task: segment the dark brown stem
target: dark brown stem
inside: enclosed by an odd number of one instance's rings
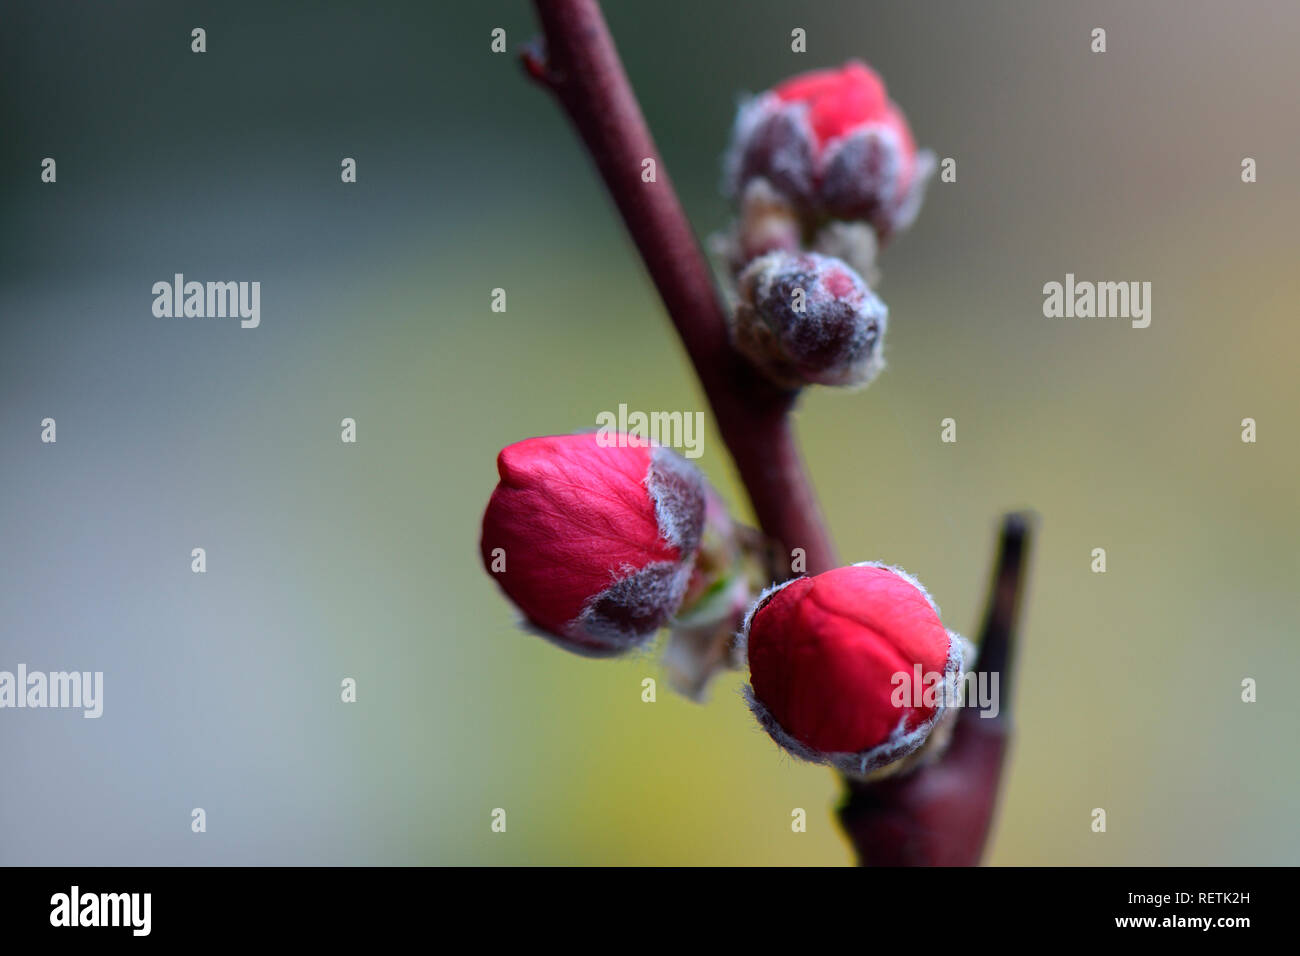
[[[723,309],[707,262],[698,245],[641,112],[596,0],[535,0],[545,37],[545,48],[526,49],[523,60],[528,73],[554,94],[572,121],[596,165],[659,292],[694,367],[764,532],[777,541],[788,556],[792,548],[804,548],[808,573],[830,570],[838,563],[788,421],[795,395],[769,383],[731,348]],[[654,160],[655,182],[642,179],[646,159]]]
[[[977,865],[991,828],[1012,721],[1012,685],[1016,633],[1030,542],[1032,520],[1028,515],[1016,513],[1004,516],[975,669],[978,673],[998,674],[996,717],[983,716],[974,705],[962,708],[948,749],[939,761],[909,774],[872,783],[849,782],[839,816],[862,865]]]

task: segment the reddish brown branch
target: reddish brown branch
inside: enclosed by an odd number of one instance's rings
[[[831,569],[838,564],[798,451],[788,417],[795,395],[770,384],[730,347],[725,316],[710,272],[641,112],[596,0],[535,0],[545,37],[545,49],[529,49],[523,58],[529,74],[554,93],[575,126],[613,198],[659,292],[694,367],[763,530],[786,550],[804,548],[809,574]],[[656,182],[642,181],[643,162],[653,158]]]

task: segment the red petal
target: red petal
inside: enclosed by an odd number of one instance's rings
[[[653,502],[645,485],[653,449],[632,439],[626,447],[598,445],[595,433],[529,439],[504,448],[498,457],[499,482],[484,514],[481,547],[485,564],[491,570],[493,549],[506,549],[506,572],[493,574],[507,594],[536,625],[553,634],[563,634],[565,626],[580,613],[587,601],[617,580],[656,561],[677,561],[680,554],[661,537]]]
[[[903,721],[908,732],[932,717],[934,707],[895,707],[891,699],[896,687],[892,676],[902,671],[911,677],[914,665],[920,663],[923,677],[945,673],[951,638],[921,590],[887,568],[847,567],[797,581],[776,593],[751,621],[748,643],[752,685],[755,695],[791,737],[822,753],[865,751],[884,743]]]
[[[774,88],[776,95],[784,102],[803,102],[808,104],[810,122],[819,145],[846,133],[865,122],[883,119],[890,106],[883,82],[877,74],[863,63],[854,61],[837,70],[814,71],[792,78]]]

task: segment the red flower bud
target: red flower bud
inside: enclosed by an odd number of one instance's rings
[[[620,435],[617,444],[604,444],[597,433],[531,438],[504,448],[498,456],[499,481],[483,516],[481,550],[485,566],[533,627],[566,648],[592,657],[620,653],[647,641],[676,611],[686,593],[704,520],[706,483],[700,473],[679,455],[632,436]]]
[[[942,626],[938,609],[922,586],[903,571],[873,562],[836,569],[813,577],[799,577],[764,593],[749,614],[742,631],[752,679],[745,693],[756,718],[779,745],[799,758],[831,765],[851,775],[865,775],[917,750],[956,700],[963,669],[973,655],[970,643]],[[912,686],[919,675],[924,687]]]
[[[744,103],[737,117],[728,162],[729,185],[734,198],[743,199],[750,186],[760,179],[798,205],[810,221],[820,216],[870,222],[882,240],[910,225],[918,210],[935,160],[929,151],[918,151],[903,113],[888,97],[882,80],[862,62],[852,61],[840,69],[816,71],[797,76]]]
[[[737,278],[738,301],[733,314],[732,335],[735,346],[776,383],[791,389],[809,383],[855,386],[866,385],[883,367],[883,336],[887,327],[888,308],[844,261],[815,253],[772,252],[753,261]]]

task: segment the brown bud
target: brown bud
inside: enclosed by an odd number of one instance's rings
[[[739,301],[733,315],[732,330],[734,345],[777,384],[793,389],[809,383],[858,387],[867,384],[883,368],[882,345],[889,310],[855,271],[840,259],[813,253],[775,251],[752,261],[737,278]]]

